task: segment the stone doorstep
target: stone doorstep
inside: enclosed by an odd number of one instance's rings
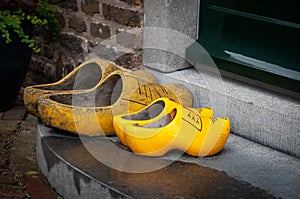
[[[215,156],[203,158],[197,158],[184,155],[175,161],[173,152],[159,158],[147,158],[126,152],[120,152],[118,148],[111,144],[118,139],[98,138],[86,138],[85,144],[77,137],[64,134],[60,131],[49,128],[39,122],[37,136],[37,160],[41,171],[57,192],[66,198],[154,198],[269,198],[280,197],[285,199],[300,197],[300,161],[296,158],[268,148],[243,138],[231,134],[223,151]],[[129,166],[140,169],[170,162],[169,166],[147,173],[130,173],[119,171],[103,164],[103,162],[95,159],[98,154],[101,158],[106,157],[108,161],[115,163],[115,168],[124,168]]]
[[[274,93],[264,89],[259,88],[222,77],[212,75],[206,71],[201,69],[201,74],[193,68],[186,69],[174,72],[165,73],[145,67],[146,70],[154,74],[157,78],[158,82],[162,84],[177,83],[185,85],[192,93],[194,97],[194,107],[212,107],[216,117],[226,117],[230,118],[231,124],[231,132],[237,135],[244,137],[253,141],[289,154],[299,158],[300,156],[300,135],[299,137],[300,127],[299,123],[300,117],[300,105],[299,101],[294,101],[282,95]]]

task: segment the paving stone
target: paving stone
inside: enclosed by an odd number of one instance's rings
[[[39,199],[43,198],[44,199],[56,199],[58,198],[56,193],[53,190],[49,189],[48,185],[41,179],[43,179],[41,176],[37,177],[28,177],[28,176],[24,178],[23,177],[22,182],[26,184],[25,187],[25,188],[30,194],[32,198]]]
[[[7,175],[2,175],[1,178],[1,183],[4,184],[9,184],[13,183],[12,179],[13,181],[13,176]]]
[[[22,122],[19,120],[20,121],[16,120],[0,120],[0,133],[7,133],[15,131],[18,129],[19,125]]]
[[[15,191],[11,190],[1,190],[0,193],[0,198],[3,199],[18,198],[24,198],[23,194],[21,193],[16,193]]]
[[[22,123],[22,130],[23,132],[30,131],[35,132],[36,130],[37,125],[38,121],[38,118],[31,114],[27,114],[26,117],[25,121],[23,122]]]
[[[54,190],[47,183],[41,174],[38,173],[34,175],[28,174],[28,171],[38,171],[38,167],[36,163],[35,154],[35,147],[37,124],[37,118],[29,114],[24,117],[25,121],[17,120],[4,120],[0,118],[0,199],[18,198],[47,199],[57,199],[58,197]],[[4,113],[0,113],[0,115],[8,117],[20,117],[19,111],[25,107],[14,107],[9,114]]]
[[[24,106],[16,106],[11,109],[3,113],[2,118],[2,120],[23,120],[26,113],[26,110]]]

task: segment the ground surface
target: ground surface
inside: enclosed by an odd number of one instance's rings
[[[182,158],[183,162],[176,162],[168,167],[155,172],[138,175],[119,172],[105,166],[97,161],[87,151],[80,141],[75,139],[69,139],[65,136],[57,136],[44,137],[42,141],[57,154],[62,157],[65,164],[72,165],[77,172],[79,167],[84,175],[90,176],[113,188],[138,198],[151,197],[155,192],[149,192],[151,186],[155,190],[156,198],[184,198],[188,193],[195,198],[201,196],[208,198],[271,198],[280,196],[284,198],[299,198],[299,159],[295,158],[236,136],[231,136],[222,153],[214,157],[201,159],[197,159],[184,156]],[[36,162],[36,153],[37,118],[26,112],[22,103],[18,102],[14,108],[6,112],[0,114],[0,199],[19,198],[48,199],[57,199],[61,198],[47,183],[40,172]],[[98,154],[112,156],[112,152],[102,140],[95,140],[91,142]],[[78,179],[72,175],[71,179],[56,175],[54,179],[62,177],[60,183],[64,180],[73,180],[78,190]],[[122,156],[117,162],[121,164],[128,160]],[[129,162],[142,166],[129,158]],[[58,189],[57,189],[58,193],[65,194]],[[223,180],[213,181],[214,178]],[[190,181],[183,181],[184,177]],[[50,160],[49,165],[54,167]],[[115,158],[121,157],[114,154]],[[70,172],[70,169],[63,172]],[[111,175],[108,179],[106,175]],[[65,197],[69,196],[66,192]]]
[[[36,162],[35,153],[37,118],[27,113],[22,103],[18,101],[15,107],[8,111],[0,113],[0,199],[20,198],[45,199],[52,199],[61,198],[50,187],[40,173]]]

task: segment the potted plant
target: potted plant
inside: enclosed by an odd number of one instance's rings
[[[51,34],[53,39],[56,39],[59,35],[61,26],[56,16],[57,9],[46,2],[46,0],[0,0],[0,93],[0,112],[7,110],[13,106],[22,84],[29,66],[32,51],[38,53],[40,50],[39,44],[34,40],[33,35],[38,35],[46,30]],[[44,31],[40,31],[42,27]]]

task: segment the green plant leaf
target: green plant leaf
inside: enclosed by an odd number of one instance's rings
[[[16,33],[23,43],[27,43],[29,47],[33,49],[35,52],[39,52],[40,50],[39,46],[37,45],[35,40],[31,39],[29,35],[24,32],[22,25],[25,21],[29,21],[32,25],[35,30],[43,26],[48,28],[52,34],[53,40],[57,39],[60,33],[61,27],[55,13],[59,10],[49,4],[45,0],[41,0],[35,5],[34,9],[23,9],[22,5],[19,0],[14,3],[18,4],[14,7],[7,6],[3,8],[1,6],[0,15],[0,33],[2,38],[4,38],[6,43],[12,42],[10,35],[12,31]]]

